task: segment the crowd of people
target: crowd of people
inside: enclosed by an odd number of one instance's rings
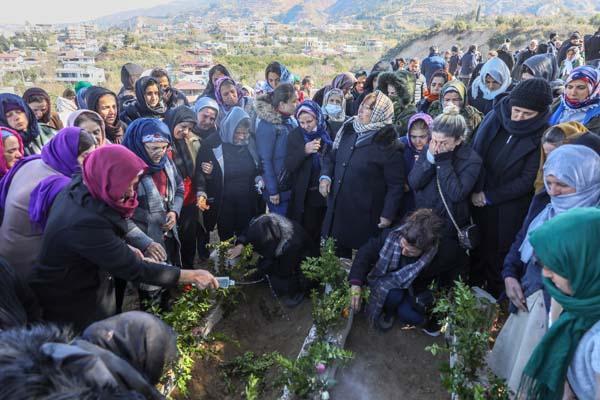
[[[177,283],[191,283],[202,289],[216,289],[219,283],[209,271],[197,267],[208,259],[211,232],[223,240],[236,238],[228,257],[235,258],[249,242],[260,256],[258,271],[288,308],[300,304],[313,284],[301,274],[300,264],[306,257],[318,255],[322,239],[335,238],[337,255],[353,260],[349,276],[352,308],[359,313],[364,289],[371,289],[365,310],[371,323],[384,333],[397,322],[419,326],[430,335],[439,335],[440,325],[431,312],[431,283],[446,289],[460,278],[509,303],[511,313],[490,355],[490,367],[525,399],[561,399],[564,392],[583,400],[600,395],[599,333],[600,261],[597,251],[600,230],[600,31],[584,37],[577,31],[561,44],[555,33],[546,44],[534,39],[514,55],[509,39],[483,61],[475,44],[463,53],[458,45],[443,53],[433,45],[427,58],[380,60],[368,71],[342,72],[317,91],[312,77],[297,78],[284,64],[275,61],[266,66],[263,80],[253,87],[242,84],[224,64],[211,67],[205,92],[191,100],[175,89],[167,70],[128,63],[122,67],[119,93],[81,81],[57,98],[55,112],[48,92],[32,87],[22,95],[0,93],[0,256],[2,296],[0,305],[0,393],[22,393],[27,398],[72,390],[88,393],[136,393],[144,399],[160,396],[151,388],[166,361],[172,357],[172,331],[158,320],[141,312],[121,313],[127,286],[138,291],[140,311],[152,306],[168,309]],[[38,383],[28,390],[23,383],[33,375]],[[69,326],[76,338],[56,327]],[[74,378],[56,383],[60,373]],[[137,338],[146,344],[142,350],[134,342]]]

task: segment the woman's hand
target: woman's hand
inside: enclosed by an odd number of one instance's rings
[[[144,255],[153,260],[159,263],[162,262],[166,261],[167,257],[165,249],[159,244],[155,242],[152,242],[146,249],[144,253]]]
[[[165,224],[162,227],[163,231],[166,232],[170,231],[175,225],[177,221],[177,216],[176,212],[172,211],[171,211],[167,213],[166,218]]]
[[[310,155],[318,152],[321,146],[320,143],[320,139],[316,139],[314,140],[309,142],[305,144],[305,153],[306,155]]]
[[[350,305],[354,312],[356,313],[360,311],[361,305],[361,290],[362,292],[361,286],[356,285],[352,285],[351,288],[351,303]]]
[[[384,217],[380,217],[380,221],[377,228],[384,229],[390,226],[392,221]]]
[[[141,261],[142,260],[144,259],[144,255],[141,250],[138,249],[130,245],[128,245],[128,246],[132,252],[133,252],[137,259]]]
[[[321,179],[319,183],[319,191],[322,196],[326,198],[329,195],[330,191],[331,181],[327,179]]]
[[[227,251],[227,258],[230,259],[234,259],[240,256],[243,250],[244,246],[241,244],[237,244],[237,245]]]
[[[514,305],[520,310],[526,312],[528,311],[525,298],[520,284],[518,280],[512,277],[508,277],[504,279],[505,283],[505,288],[507,296]]]
[[[477,193],[473,193],[471,196],[471,200],[473,205],[477,207],[484,207],[486,204],[486,200],[485,196],[483,192],[479,192]]]
[[[199,289],[217,289],[219,286],[218,282],[213,275],[209,272],[205,270],[188,270],[182,269],[180,272],[179,283],[187,284],[191,284],[195,285]]]
[[[210,209],[210,207],[207,203],[207,199],[206,196],[202,195],[198,197],[196,206],[202,211],[206,211]]]
[[[202,162],[201,165],[202,172],[207,175],[211,175],[213,170],[213,166],[212,162]]]
[[[269,201],[274,205],[278,205],[280,202],[280,196],[279,194],[275,194],[277,195],[269,196]]]

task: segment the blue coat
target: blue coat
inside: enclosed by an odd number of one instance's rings
[[[258,155],[261,161],[266,193],[270,196],[280,194],[282,198],[282,202],[289,198],[290,189],[282,193],[278,186],[278,178],[285,168],[285,160],[287,148],[287,141],[289,133],[297,126],[296,121],[290,118],[285,118],[272,107],[268,100],[268,96],[263,96],[256,99],[255,108],[258,118],[259,118],[256,131],[256,144]]]
[[[430,83],[430,79],[434,72],[445,69],[446,63],[443,57],[436,53],[432,53],[426,58],[422,62],[421,71],[425,77],[428,84]]]

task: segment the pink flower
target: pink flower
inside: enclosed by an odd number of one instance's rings
[[[318,374],[323,374],[326,370],[326,366],[322,363],[317,363],[315,367]]]

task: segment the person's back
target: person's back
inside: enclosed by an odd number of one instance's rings
[[[594,60],[600,60],[600,29],[593,35],[586,35],[584,40],[585,56],[585,62],[589,63]]]
[[[26,280],[40,251],[42,239],[42,230],[32,225],[29,214],[29,207],[31,192],[44,178],[60,174],[45,163],[41,159],[28,162],[26,166],[17,171],[12,180],[6,199],[2,222],[0,226],[0,254],[7,259],[18,275]]]

